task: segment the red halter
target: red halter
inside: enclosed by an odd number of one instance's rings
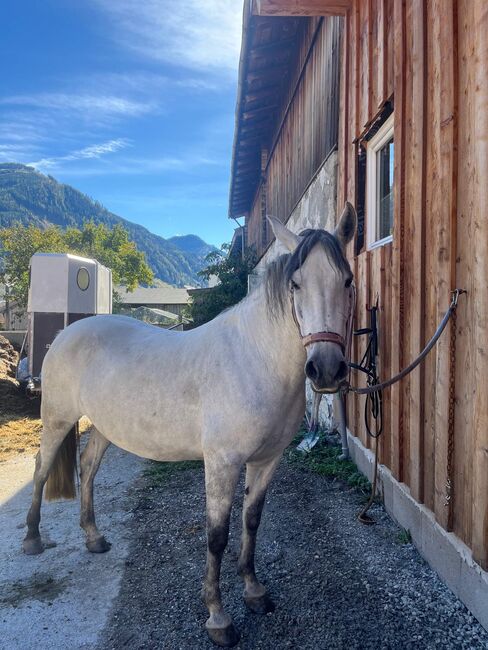
[[[341,347],[342,352],[348,360],[350,354],[350,350],[352,337],[353,322],[355,307],[355,299],[356,295],[354,283],[351,284],[351,293],[350,308],[346,326],[346,338],[335,332],[323,331],[302,335],[300,325],[298,321],[295,309],[294,296],[294,290],[292,286],[290,289],[290,298],[293,318],[301,338],[304,347],[316,342],[329,342],[337,344]]]

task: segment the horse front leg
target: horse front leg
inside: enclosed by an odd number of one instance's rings
[[[231,647],[237,644],[239,637],[231,618],[225,611],[222,605],[220,586],[220,577],[222,557],[228,542],[229,524],[233,498],[241,467],[241,464],[232,464],[215,458],[205,457],[205,472],[207,515],[207,555],[204,584],[203,583],[202,597],[209,612],[209,617],[206,623],[206,628],[210,638],[215,644],[224,647]]]
[[[281,457],[281,453],[270,461],[258,463],[248,463],[246,471],[246,484],[243,511],[243,524],[241,549],[238,564],[238,571],[244,581],[244,601],[250,610],[259,614],[264,614],[274,610],[274,604],[269,596],[265,587],[258,581],[255,571],[255,552],[257,531],[259,527],[267,489]]]

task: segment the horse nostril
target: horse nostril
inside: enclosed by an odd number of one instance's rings
[[[306,375],[310,380],[317,383],[320,377],[320,372],[319,368],[313,360],[308,360],[305,366],[305,371]]]
[[[347,376],[348,368],[347,364],[345,361],[341,361],[340,363],[337,371],[335,377],[336,380],[339,381],[343,379]]]

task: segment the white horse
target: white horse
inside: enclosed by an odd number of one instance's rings
[[[202,596],[209,612],[206,628],[214,643],[227,647],[237,644],[238,636],[230,617],[223,609],[219,584],[222,555],[227,544],[231,506],[241,467],[246,466],[242,544],[237,568],[244,581],[244,601],[253,612],[266,613],[274,608],[264,586],[255,578],[254,551],[266,490],[283,452],[294,437],[305,415],[305,373],[317,389],[335,392],[348,373],[343,351],[350,305],[352,274],[343,250],[356,231],[356,213],[347,203],[334,234],[321,230],[306,230],[299,238],[276,219],[270,220],[276,237],[291,251],[270,264],[261,286],[235,306],[203,326],[184,333],[169,332],[122,316],[96,316],[77,322],[59,334],[45,357],[42,373],[42,410],[43,432],[35,469],[33,499],[27,518],[28,531],[22,548],[29,555],[43,552],[39,528],[42,493],[48,479],[46,497],[73,497],[76,459],[76,426],[80,416],[88,416],[94,427],[81,457],[81,525],[86,534],[86,544],[90,552],[105,552],[111,547],[96,527],[93,504],[93,481],[106,448],[112,443],[139,456],[159,461],[204,460],[207,507],[207,560]]]

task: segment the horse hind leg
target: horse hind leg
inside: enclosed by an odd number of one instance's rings
[[[93,499],[93,489],[94,479],[99,467],[103,456],[110,443],[98,430],[93,427],[87,444],[81,455],[80,462],[80,478],[81,504],[80,525],[86,533],[86,545],[89,551],[95,553],[102,553],[110,550],[111,545],[99,531],[96,525],[95,519]]]
[[[75,497],[74,474],[76,463],[76,429],[74,423],[65,423],[49,424],[43,427],[40,449],[36,457],[35,469],[33,483],[33,493],[32,502],[27,517],[27,533],[23,543],[23,549],[26,554],[32,555],[42,553],[44,549],[39,530],[40,514],[44,487],[49,477],[46,499],[60,497],[71,498]]]
[[[275,606],[268,594],[266,588],[258,581],[255,571],[255,550],[257,533],[260,523],[267,489],[272,477],[281,457],[280,453],[276,458],[264,463],[248,463],[246,471],[246,485],[243,509],[242,543],[238,563],[238,571],[244,581],[244,600],[248,608],[253,612],[259,614],[265,614],[274,610]]]

